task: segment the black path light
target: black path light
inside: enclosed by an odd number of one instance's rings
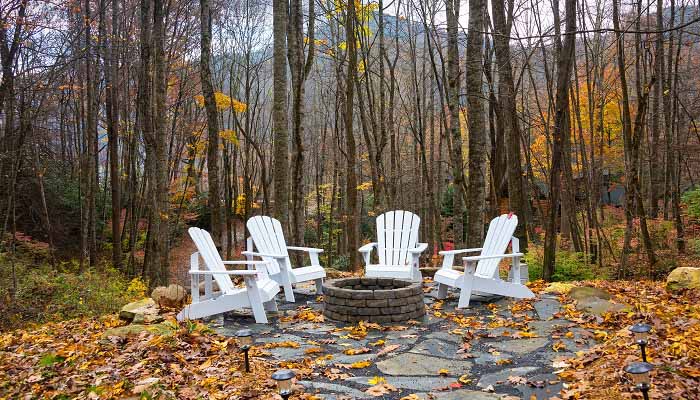
[[[284,400],[287,400],[291,396],[292,392],[292,380],[295,376],[295,373],[291,370],[286,369],[282,369],[277,371],[272,374],[272,379],[276,381],[278,392]]]
[[[243,329],[236,332],[236,336],[239,342],[244,353],[244,357],[245,371],[250,373],[249,355],[249,351],[253,343],[253,338],[251,329]]]
[[[648,341],[648,337],[651,330],[651,326],[647,324],[642,323],[638,323],[628,328],[634,335],[635,343],[640,346],[643,361],[647,363],[646,348]]]
[[[626,366],[624,370],[632,376],[632,380],[635,385],[642,393],[645,400],[649,400],[648,392],[650,388],[650,372],[655,368],[652,364],[645,362],[635,362]]]

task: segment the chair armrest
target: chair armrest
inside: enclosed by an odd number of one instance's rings
[[[320,253],[324,252],[324,250],[319,248],[301,247],[295,246],[287,246],[287,249],[290,250],[298,251],[302,251],[310,253]]]
[[[421,253],[427,249],[428,244],[426,243],[418,243],[416,248],[412,249],[408,249],[408,252],[413,253]]]
[[[476,261],[489,259],[508,258],[521,257],[525,255],[522,253],[511,253],[509,254],[494,255],[480,256],[475,256],[463,257],[463,261]]]
[[[357,250],[362,253],[370,252],[372,249],[373,248],[377,246],[377,243],[375,242],[371,242],[373,243],[368,243],[362,246]]]
[[[250,251],[244,251],[240,254],[247,256],[268,257],[274,258],[277,259],[283,259],[289,256],[286,255],[262,253]]]
[[[212,271],[194,270],[190,270],[188,274],[195,275],[229,275],[250,276],[254,276],[258,274],[258,272],[254,270],[242,270]]]
[[[269,261],[255,260],[235,260],[233,261],[223,261],[224,266],[225,265],[250,265],[267,264],[268,262]]]
[[[475,252],[480,251],[483,249],[481,248],[471,248],[467,249],[447,250],[440,251],[439,254],[444,256],[445,255],[453,255],[470,252]]]

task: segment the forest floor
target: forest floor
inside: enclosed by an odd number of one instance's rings
[[[539,398],[621,399],[640,398],[622,369],[628,363],[639,360],[639,349],[633,343],[627,327],[642,320],[653,326],[649,347],[650,361],[653,365],[651,398],[700,398],[700,296],[696,293],[668,294],[659,282],[598,281],[546,285],[540,281],[530,284],[538,297],[530,300],[484,299],[467,310],[454,310],[455,292],[445,301],[436,300],[434,284],[426,279],[424,291],[428,315],[420,320],[394,325],[363,324],[347,325],[327,320],[320,314],[321,303],[307,286],[296,289],[306,305],[280,303],[280,312],[269,325],[256,325],[249,315],[231,314],[204,324],[175,322],[171,317],[156,330],[115,337],[113,328],[124,324],[114,316],[45,324],[33,329],[9,331],[0,336],[0,399],[31,398],[240,398],[259,399],[276,398],[270,374],[275,368],[294,368],[298,378],[294,399],[338,399],[378,397],[400,399],[494,399]],[[240,351],[232,334],[243,325],[256,331],[251,373],[242,372]],[[575,286],[594,286],[611,298],[591,301],[574,294],[580,292]]]

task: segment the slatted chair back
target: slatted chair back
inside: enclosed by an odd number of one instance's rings
[[[287,256],[289,255],[281,224],[279,220],[266,216],[254,216],[247,221],[246,226],[257,249],[257,252],[264,254],[284,255]],[[279,268],[274,259],[269,257],[261,257],[266,261],[271,261],[270,265]],[[269,271],[274,274],[280,271]],[[285,260],[289,263],[289,257]]]
[[[505,253],[517,226],[518,220],[517,216],[512,214],[504,214],[491,220],[480,256],[500,255]],[[498,266],[502,258],[495,258],[491,259],[480,260],[477,265],[475,275],[488,278],[493,278],[497,277],[498,271]]]
[[[416,215],[408,211],[397,210],[387,212],[381,215],[376,218],[377,228],[377,247],[379,262],[380,265],[390,265],[401,266],[409,264],[411,259],[408,249],[414,249],[418,241],[420,218]]]
[[[200,255],[204,260],[207,269],[211,271],[225,271],[226,269],[220,256],[209,233],[201,228],[191,227],[188,231],[197,248]],[[222,293],[229,293],[235,289],[235,287],[229,275],[223,274],[213,274],[213,277]]]

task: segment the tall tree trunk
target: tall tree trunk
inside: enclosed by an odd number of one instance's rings
[[[557,83],[555,103],[555,113],[552,152],[552,166],[550,170],[550,185],[549,189],[550,205],[550,211],[548,217],[545,238],[543,277],[545,281],[551,281],[554,272],[555,264],[557,236],[556,217],[560,202],[561,178],[563,156],[562,152],[564,135],[569,135],[567,122],[569,106],[568,99],[575,53],[576,7],[576,0],[566,0],[565,4],[566,10],[565,38],[557,59]],[[559,13],[557,6],[555,12]]]
[[[349,256],[349,266],[352,271],[359,271],[360,265],[358,261],[357,250],[359,246],[359,214],[356,165],[357,152],[353,129],[354,91],[357,69],[357,55],[355,35],[356,14],[355,3],[350,1],[347,6],[345,25],[346,29],[347,57],[347,72],[345,84],[345,111],[344,116],[347,171],[346,186],[347,243]]]
[[[154,267],[156,263],[153,259],[157,255],[152,252],[153,229],[157,228],[152,225],[154,221],[153,217],[155,201],[155,191],[153,187],[155,180],[154,161],[154,142],[155,130],[153,124],[153,72],[152,65],[153,61],[152,46],[153,0],[141,0],[140,9],[140,53],[139,82],[137,104],[138,120],[146,146],[145,174],[144,181],[148,183],[149,190],[147,203],[149,214],[149,224],[147,236],[147,251],[144,258],[144,266],[142,274],[145,278]],[[132,242],[138,230],[138,207],[134,207],[132,213],[135,220],[132,226]],[[134,176],[136,172],[134,167],[131,172]],[[133,152],[137,150],[132,148]],[[136,156],[132,153],[132,157]]]
[[[459,117],[460,105],[459,101],[460,83],[458,36],[459,0],[446,0],[447,40],[447,69],[448,91],[447,99],[449,112],[449,126],[452,147],[450,151],[453,177],[453,227],[454,243],[456,248],[461,247],[464,240],[464,175],[461,131]]]
[[[516,97],[515,84],[512,70],[510,48],[510,36],[513,18],[514,0],[509,0],[507,4],[508,8],[506,13],[504,0],[495,0],[492,7],[495,34],[494,39],[495,54],[498,71],[498,85],[501,117],[505,132],[505,152],[507,156],[507,175],[509,207],[518,217],[518,226],[514,235],[520,239],[520,247],[521,251],[527,250],[527,228],[530,216],[527,210],[527,199],[523,182],[523,175],[520,146],[521,134],[516,105]]]
[[[217,241],[221,240],[223,229],[223,217],[221,199],[219,168],[219,120],[212,80],[211,63],[212,19],[210,4],[210,0],[200,0],[201,20],[201,39],[200,62],[200,71],[202,90],[207,117],[207,132],[208,136],[207,159],[208,185],[209,189],[208,196],[208,201],[211,214],[211,225],[212,235]]]
[[[649,146],[650,168],[649,207],[649,215],[652,219],[657,217],[659,209],[658,203],[662,192],[662,175],[663,171],[661,165],[659,145],[661,117],[662,87],[664,84],[664,35],[661,33],[656,33],[656,39],[654,61],[654,70],[655,82],[650,100],[650,130],[651,132]],[[657,1],[656,18],[656,31],[663,31],[663,23],[664,1]],[[670,155],[666,153],[666,158]],[[668,136],[670,132],[665,133]]]
[[[82,172],[84,193],[83,218],[83,240],[82,259],[88,259],[90,267],[96,265],[96,199],[97,187],[96,176],[97,128],[97,86],[98,68],[95,62],[92,47],[92,39],[90,1],[84,0],[84,22],[85,79],[85,124],[83,133],[84,159]]]
[[[153,44],[154,50],[154,124],[155,174],[155,185],[151,185],[151,189],[155,189],[154,198],[155,212],[152,217],[158,226],[157,234],[152,243],[154,255],[154,267],[151,271],[151,282],[157,284],[167,284],[169,277],[169,229],[168,225],[169,217],[169,177],[167,148],[166,121],[166,112],[167,78],[165,64],[165,21],[166,3],[162,0],[154,0]]]
[[[483,55],[482,50],[484,43],[483,34],[485,23],[485,5],[483,0],[469,0],[469,11],[468,34],[466,53],[466,85],[468,108],[469,159],[468,168],[468,187],[467,198],[469,206],[467,213],[467,238],[466,243],[468,247],[477,247],[483,242],[484,217],[486,193],[486,164],[487,148],[483,86],[482,71]]]
[[[119,0],[111,0],[111,19],[112,29],[109,41],[106,51],[105,66],[105,86],[107,121],[107,128],[109,155],[109,163],[112,211],[111,215],[112,223],[112,263],[115,268],[120,269],[122,260],[121,231],[121,175],[119,169],[119,133],[118,129],[119,113],[117,81],[118,81],[118,53],[117,46],[119,34]]]
[[[291,227],[292,239],[297,246],[304,246],[305,217],[304,212],[304,196],[305,192],[304,179],[304,146],[303,142],[305,111],[304,97],[305,93],[305,82],[311,68],[315,51],[314,30],[314,1],[309,2],[309,26],[307,38],[308,46],[308,60],[304,59],[304,46],[302,0],[291,0],[290,4],[288,34],[288,55],[291,72],[292,90],[292,125],[293,139],[292,176],[292,204]]]
[[[288,0],[273,0],[273,108],[272,113],[274,136],[274,147],[273,152],[274,164],[273,168],[274,184],[274,201],[273,214],[285,227],[288,222],[288,207],[289,167],[288,140],[289,141],[287,107],[287,44],[286,40],[288,13]]]

